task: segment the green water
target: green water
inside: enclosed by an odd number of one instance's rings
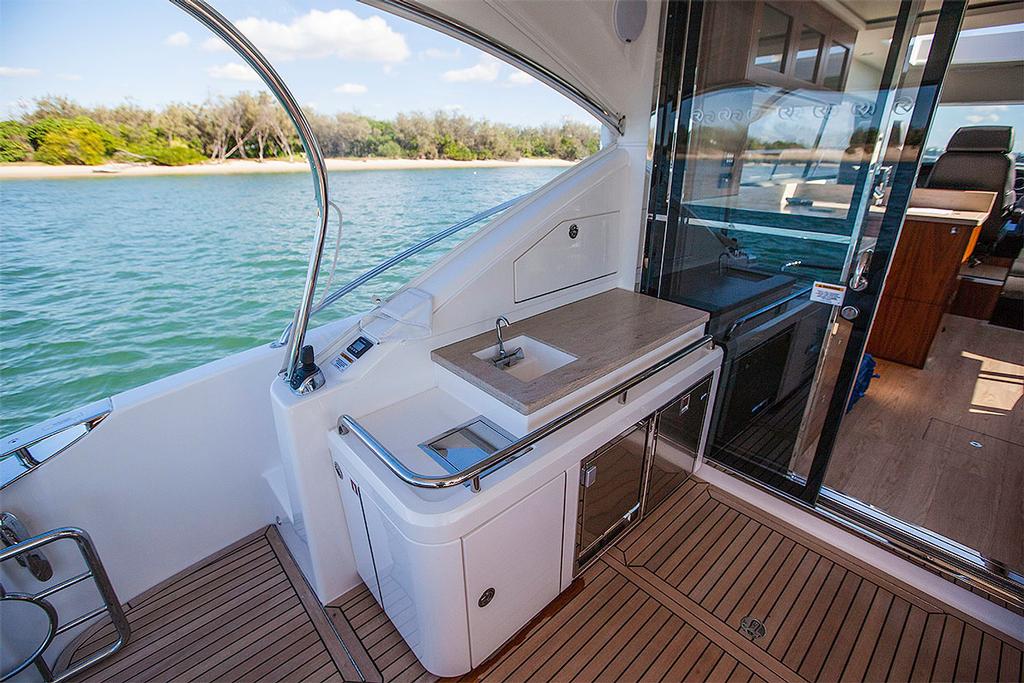
[[[294,174],[0,181],[0,435],[9,433],[89,402],[273,340],[290,319],[301,294],[315,221],[310,177]],[[344,240],[333,289],[398,251],[447,226],[540,185],[562,172],[563,168],[496,168],[348,172],[331,174],[332,196],[345,210]],[[478,228],[474,227],[427,250],[353,293],[314,320],[314,324],[370,308],[371,296],[391,293]]]

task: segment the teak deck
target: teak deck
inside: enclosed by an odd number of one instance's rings
[[[956,612],[692,477],[659,508],[623,538],[491,659],[463,678],[468,681],[734,681],[738,682],[819,681],[1022,681],[1022,644]],[[123,652],[75,680],[99,683],[103,681],[433,681],[364,585],[322,611],[273,527],[239,542],[140,596],[126,606],[134,637]],[[98,625],[66,650],[63,663],[85,656],[114,638],[110,625]],[[765,635],[750,640],[739,628],[746,617],[763,623]]]
[[[77,683],[137,681],[358,681],[362,679],[274,527],[269,527],[238,542],[130,601],[124,608],[133,633],[127,646],[120,653],[74,678]],[[116,640],[112,625],[99,623],[69,645],[58,662],[58,670]]]
[[[581,580],[465,680],[494,681],[883,681],[1021,681],[1021,645],[844,556],[692,477],[662,506],[582,574]],[[359,587],[328,608],[337,622],[344,622],[361,643],[348,642],[355,658],[374,662],[376,681],[437,680],[425,672],[366,588]],[[764,623],[765,635],[752,641],[738,630],[745,616]]]

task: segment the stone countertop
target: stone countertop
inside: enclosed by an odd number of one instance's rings
[[[577,357],[574,361],[526,383],[472,354],[497,343],[494,330],[431,351],[434,361],[523,414],[528,415],[696,328],[703,326],[708,320],[708,313],[696,309],[621,289],[614,289],[513,323],[503,330],[503,338],[510,339],[525,335]]]

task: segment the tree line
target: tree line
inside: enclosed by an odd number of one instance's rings
[[[243,92],[231,97],[211,98],[198,105],[175,103],[154,111],[127,102],[113,107],[86,107],[64,97],[38,98],[19,118],[0,122],[0,162],[35,161],[51,164],[76,164],[93,165],[116,161],[177,165],[232,159],[294,158],[302,153],[301,144],[283,108],[268,94]],[[597,127],[567,120],[560,125],[516,126],[475,119],[453,112],[401,113],[389,121],[352,113],[324,114],[309,112],[310,123],[326,157],[369,157],[455,160],[541,158],[581,159],[597,151],[600,142]]]

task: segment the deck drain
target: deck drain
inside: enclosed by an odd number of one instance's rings
[[[751,616],[747,616],[742,619],[740,623],[739,630],[742,634],[753,640],[759,639],[765,635],[766,629],[763,623]]]

